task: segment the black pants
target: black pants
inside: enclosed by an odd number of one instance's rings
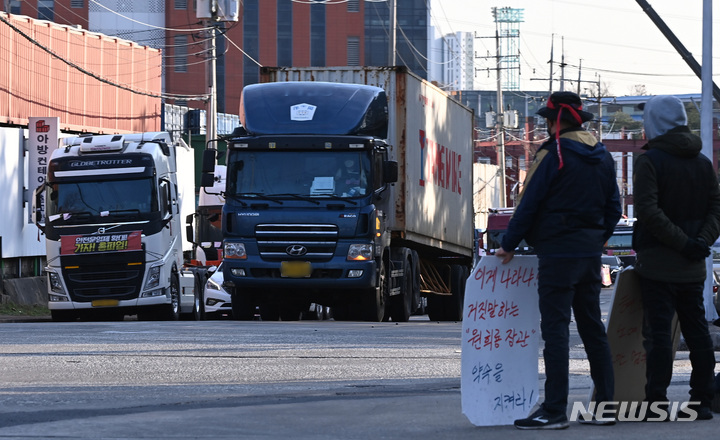
[[[672,322],[676,312],[681,331],[689,350],[692,369],[690,380],[690,401],[698,401],[704,406],[710,406],[713,397],[715,360],[713,345],[709,332],[703,302],[704,282],[690,283],[671,283],[655,281],[640,277],[644,311],[644,345],[647,352],[646,385],[645,389],[646,399],[651,402],[658,401],[667,401],[667,389],[671,382],[673,365],[672,340]]]
[[[612,401],[614,393],[614,376],[611,356],[605,327],[601,320],[599,297],[601,289],[601,267],[600,256],[588,258],[557,258],[539,257],[538,287],[542,337],[544,341],[544,349],[543,354],[546,373],[544,409],[551,414],[566,414],[569,388],[569,326],[573,312],[579,334],[583,342],[590,366],[590,371],[596,390],[596,401]]]

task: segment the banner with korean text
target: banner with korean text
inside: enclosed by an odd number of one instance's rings
[[[462,337],[461,382],[462,412],[476,426],[511,425],[514,420],[527,417],[538,399],[538,369],[540,328],[537,288],[537,258],[533,256],[517,256],[507,264],[502,264],[501,259],[494,256],[486,256],[481,258],[468,279],[465,294]]]
[[[28,190],[32,194],[38,186],[42,185],[46,181],[47,169],[48,164],[53,151],[58,148],[59,142],[59,117],[29,117],[27,149],[28,149]],[[38,209],[44,212],[45,207],[44,194],[41,194]],[[32,223],[34,213],[30,210],[28,218],[28,223]],[[44,218],[43,214],[40,218]]]

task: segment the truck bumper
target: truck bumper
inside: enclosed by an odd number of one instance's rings
[[[268,262],[260,260],[240,260],[224,259],[223,264],[224,280],[232,283],[240,289],[263,289],[282,290],[299,289],[319,291],[336,291],[344,289],[354,290],[372,288],[376,286],[376,262],[372,260],[366,261],[348,261],[344,258],[336,258],[326,262],[311,262],[311,272],[309,277],[291,277],[283,276],[281,272],[281,262]]]
[[[57,302],[49,302],[47,307],[51,310],[85,310],[90,309],[117,308],[131,308],[161,305],[170,304],[170,299],[165,296],[155,296],[157,297],[138,298],[130,300],[123,300],[117,301],[117,305],[104,302],[106,300],[99,300],[92,302],[71,302],[67,301]]]

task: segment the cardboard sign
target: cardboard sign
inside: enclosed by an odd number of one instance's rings
[[[642,402],[645,398],[646,370],[646,353],[643,343],[642,327],[643,323],[643,304],[639,277],[633,268],[627,268],[618,274],[611,302],[611,308],[608,315],[607,334],[613,362],[615,380],[614,401]],[[679,324],[676,316],[673,322],[673,358],[678,345],[680,336]]]
[[[122,233],[95,235],[75,235],[61,236],[61,255],[73,255],[95,253],[125,251],[142,250],[141,235],[141,231],[134,231],[127,233]]]
[[[461,381],[462,411],[475,426],[510,425],[514,420],[527,417],[538,399],[538,370],[540,323],[537,289],[537,258],[533,256],[515,256],[510,263],[504,265],[499,257],[485,256],[480,259],[467,281],[465,296],[462,337]]]

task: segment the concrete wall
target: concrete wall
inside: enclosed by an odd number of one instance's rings
[[[20,305],[40,305],[47,306],[48,301],[47,296],[46,277],[24,277],[26,278],[5,279],[2,284],[3,289],[0,293],[0,303],[7,303],[9,302]]]

